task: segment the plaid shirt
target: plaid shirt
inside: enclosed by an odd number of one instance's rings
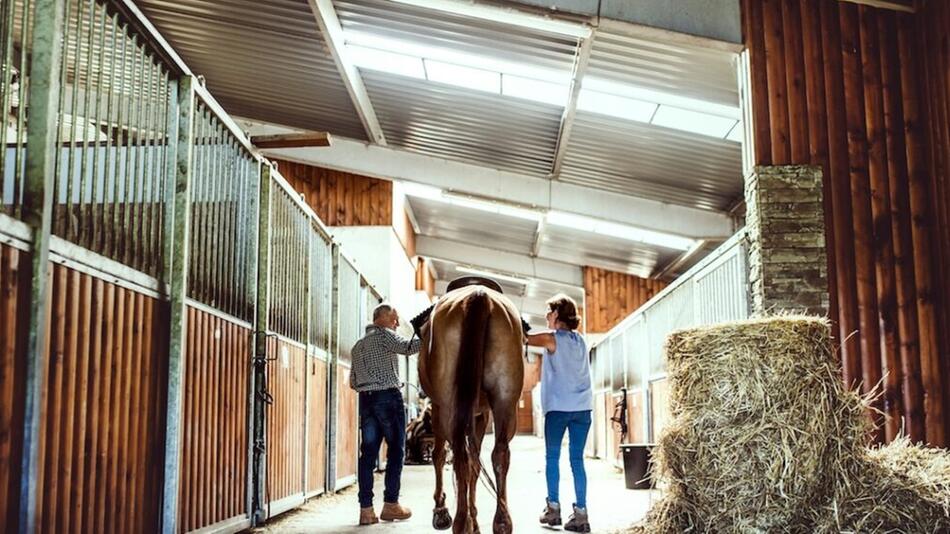
[[[417,353],[421,345],[421,339],[415,338],[410,341],[391,330],[371,324],[367,326],[365,335],[351,349],[352,369],[350,375],[350,387],[358,392],[377,391],[400,387],[400,382],[398,374],[398,354],[407,355]]]

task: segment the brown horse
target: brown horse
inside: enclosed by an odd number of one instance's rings
[[[433,457],[436,479],[433,527],[442,531],[452,525],[454,534],[479,533],[475,495],[481,466],[480,457],[481,445],[490,417],[494,419],[495,446],[491,456],[498,502],[492,531],[506,534],[512,532],[512,521],[506,505],[506,481],[510,458],[509,443],[516,431],[516,409],[521,395],[524,367],[522,356],[523,333],[519,314],[510,300],[499,292],[483,286],[468,286],[452,290],[438,302],[421,332],[422,344],[419,360],[419,375],[423,388],[431,398],[435,443]],[[442,475],[446,458],[446,442],[452,447],[454,469],[457,482],[457,506],[454,524],[445,504]]]

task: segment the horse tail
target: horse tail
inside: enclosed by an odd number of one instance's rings
[[[452,436],[452,448],[455,461],[464,466],[468,463],[475,439],[475,415],[476,405],[481,388],[490,315],[490,300],[486,292],[480,288],[475,290],[466,298],[456,373],[456,411]]]

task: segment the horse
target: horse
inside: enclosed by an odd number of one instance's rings
[[[510,460],[509,443],[516,433],[518,403],[522,392],[524,371],[523,352],[524,333],[520,316],[511,301],[501,293],[501,287],[494,286],[470,285],[450,289],[435,305],[420,331],[422,342],[419,358],[419,375],[422,388],[431,398],[435,445],[432,458],[436,480],[434,496],[433,528],[446,531],[451,525],[454,534],[470,534],[479,532],[475,502],[476,489],[482,467],[480,459],[481,444],[491,417],[494,421],[495,444],[491,457],[495,479],[493,488],[498,499],[493,524],[494,534],[512,533],[512,520],[507,508],[507,476]],[[443,470],[446,459],[446,442],[451,446],[457,494],[457,504],[454,522],[446,506],[443,488]]]

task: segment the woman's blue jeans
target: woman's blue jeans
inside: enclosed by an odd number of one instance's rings
[[[550,411],[545,416],[546,476],[548,492],[548,500],[554,503],[559,503],[559,485],[560,479],[559,464],[562,440],[566,430],[568,434],[569,444],[568,448],[570,464],[573,476],[576,500],[576,506],[586,509],[586,499],[587,481],[584,463],[584,450],[591,425],[591,410],[583,411],[570,412]]]

